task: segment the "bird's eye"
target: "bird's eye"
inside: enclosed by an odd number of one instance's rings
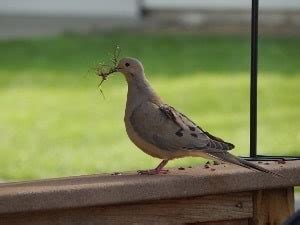
[[[125,66],[128,67],[131,65],[129,63],[125,63]]]

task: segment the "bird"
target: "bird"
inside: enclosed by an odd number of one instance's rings
[[[278,176],[278,174],[233,155],[228,152],[236,147],[233,144],[211,134],[202,128],[182,113],[170,105],[164,102],[151,86],[145,75],[142,63],[137,59],[129,57],[120,59],[115,69],[116,71],[122,73],[125,77],[128,86],[126,106],[124,120],[127,134],[130,140],[140,149],[147,154],[151,156],[162,160],[156,168],[147,170],[139,170],[138,173],[142,175],[149,175],[164,174],[169,171],[164,168],[170,160],[185,157],[200,157],[237,165],[249,169],[271,174]]]

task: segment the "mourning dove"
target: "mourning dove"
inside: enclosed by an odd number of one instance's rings
[[[155,169],[139,171],[140,174],[157,174],[166,172],[163,168],[170,160],[187,156],[200,157],[217,160],[260,171],[273,174],[274,173],[264,168],[248,162],[229,153],[228,151],[234,148],[234,145],[219,138],[212,135],[198,126],[186,116],[167,104],[158,96],[149,83],[145,76],[143,65],[137,59],[131,58],[122,58],[118,64],[116,70],[124,75],[128,84],[127,100],[124,120],[128,136],[136,146],[146,153],[154,157],[162,159],[162,161]]]

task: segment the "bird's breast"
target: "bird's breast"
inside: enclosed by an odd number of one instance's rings
[[[153,157],[163,159],[172,159],[174,155],[167,151],[160,149],[156,146],[148,142],[142,138],[140,136],[134,129],[130,121],[130,116],[125,115],[124,122],[125,120],[125,125],[127,134],[131,141],[140,149],[147,154],[152,156]]]

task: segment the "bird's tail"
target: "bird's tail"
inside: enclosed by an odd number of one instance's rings
[[[235,156],[229,153],[224,151],[225,152],[217,152],[209,153],[209,156],[217,160],[219,160],[225,162],[226,162],[244,167],[255,171],[258,171],[270,174],[274,176],[283,178],[283,176],[277,173],[273,172],[255,164],[249,162],[245,160]]]

